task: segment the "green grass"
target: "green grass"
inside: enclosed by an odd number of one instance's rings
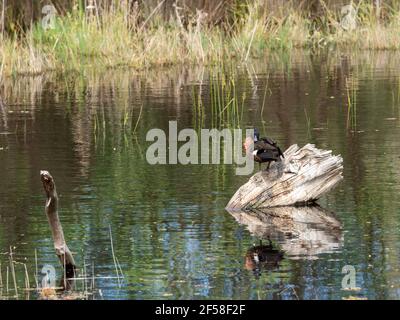
[[[90,16],[78,7],[64,15],[56,17],[54,29],[44,30],[39,20],[24,34],[5,34],[0,41],[0,76],[4,77],[22,74],[39,74],[52,70],[60,72],[71,71],[80,71],[87,68],[99,69],[114,68],[123,66],[138,69],[181,63],[188,64],[214,64],[227,59],[245,62],[252,58],[263,56],[267,51],[290,52],[292,48],[304,47],[311,48],[332,47],[360,49],[400,49],[400,5],[383,5],[378,17],[375,6],[362,0],[357,7],[357,28],[352,31],[344,31],[340,24],[340,12],[325,7],[321,16],[315,21],[310,19],[306,13],[290,6],[283,7],[272,15],[264,2],[249,2],[236,7],[228,24],[214,25],[208,21],[201,11],[185,16],[178,11],[168,20],[162,18],[156,8],[150,13],[144,21],[139,19],[140,13],[133,14],[126,11],[122,5],[115,5],[113,9],[98,9]]]

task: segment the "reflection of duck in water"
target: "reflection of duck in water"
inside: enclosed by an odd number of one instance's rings
[[[254,152],[253,150],[254,161],[259,162],[261,167],[261,163],[267,162],[268,164],[266,170],[268,170],[272,161],[280,161],[284,156],[281,150],[275,141],[268,137],[261,138],[257,129],[255,127],[254,132],[254,138],[247,137],[244,143],[244,148],[247,153],[252,143],[254,143]]]
[[[273,270],[279,268],[279,262],[285,257],[282,251],[273,248],[272,242],[268,238],[269,244],[267,245],[263,245],[260,239],[260,245],[256,246],[255,245],[247,251],[245,259],[245,269],[253,271],[257,275],[259,275],[262,269]]]

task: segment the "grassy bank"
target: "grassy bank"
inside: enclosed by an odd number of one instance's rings
[[[363,49],[400,49],[400,9],[392,6],[377,8],[365,1],[353,6],[355,29],[351,30],[342,22],[346,14],[340,10],[334,10],[323,7],[322,13],[317,17],[313,17],[300,10],[286,6],[272,12],[260,2],[237,6],[228,22],[216,25],[211,23],[203,11],[198,11],[189,15],[179,8],[175,8],[175,14],[168,20],[162,19],[157,6],[143,19],[139,8],[128,11],[121,1],[118,5],[108,8],[86,10],[76,7],[66,14],[57,16],[53,28],[45,30],[40,21],[35,23],[23,34],[3,33],[0,40],[0,75],[4,77],[22,74],[38,74],[51,70],[63,72],[69,70],[80,70],[84,68],[110,68],[124,66],[140,69],[149,67],[180,63],[191,64],[210,64],[232,58],[242,61],[263,55],[268,51],[284,50],[289,52],[293,47],[316,48],[329,47]]]

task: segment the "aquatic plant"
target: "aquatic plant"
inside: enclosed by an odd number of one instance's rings
[[[67,278],[63,277],[63,282],[60,282],[58,286],[43,286],[43,283],[38,280],[39,275],[37,249],[34,253],[34,269],[32,278],[29,276],[33,263],[26,258],[17,260],[14,248],[11,245],[8,252],[0,254],[8,258],[8,263],[4,265],[0,260],[0,300],[22,298],[28,300],[32,298],[41,299],[52,299],[75,300],[89,299],[91,297],[102,298],[102,294],[101,290],[97,290],[95,284],[98,279],[116,279],[120,288],[124,277],[119,260],[115,253],[114,248],[111,226],[109,226],[110,247],[116,275],[99,276],[95,274],[95,263],[87,264],[85,253],[82,251],[82,265],[73,278]],[[35,280],[35,284],[31,285],[31,279]],[[86,270],[88,265],[91,267],[90,271]],[[5,276],[2,275],[5,270]]]
[[[218,66],[210,69],[209,84],[209,96],[205,98],[208,104],[202,100],[205,99],[198,88],[197,92],[195,88],[192,95],[195,126],[201,128],[201,125],[204,124],[205,113],[205,109],[208,105],[211,111],[209,113],[211,118],[211,127],[240,127],[242,122],[244,106],[246,99],[246,92],[239,92],[236,83],[236,74],[232,67],[224,67]]]
[[[347,121],[346,123],[347,129],[352,129],[350,130],[355,131],[357,128],[357,85],[356,87],[357,80],[354,77],[350,78],[346,78],[346,84],[345,82],[346,87],[347,101]]]

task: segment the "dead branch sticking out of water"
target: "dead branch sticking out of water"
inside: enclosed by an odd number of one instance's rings
[[[95,281],[100,279],[105,280],[117,279],[118,287],[121,288],[122,282],[124,275],[118,258],[115,253],[111,225],[109,226],[110,244],[116,276],[100,276],[95,274],[95,267],[94,262],[87,264],[83,256],[83,268],[77,269],[73,256],[65,241],[64,234],[58,214],[58,198],[55,183],[53,178],[48,171],[40,171],[41,178],[47,197],[45,210],[53,236],[54,246],[58,257],[64,268],[64,274],[58,286],[41,286],[38,278],[39,272],[37,250],[34,251],[34,264],[35,272],[33,278],[35,282],[35,286],[31,288],[29,272],[26,263],[16,261],[13,247],[10,247],[9,252],[4,253],[0,252],[0,255],[8,255],[8,264],[3,268],[4,264],[0,263],[0,300],[4,299],[13,298],[18,299],[22,291],[26,294],[25,299],[29,299],[29,295],[31,291],[37,291],[37,299],[44,300],[75,300],[88,299],[93,296],[97,292],[102,300],[103,296],[101,289],[95,289]],[[17,267],[23,268],[24,280],[24,287],[18,286],[21,282],[17,277]],[[81,292],[77,290],[76,281],[82,282]],[[86,265],[91,265],[91,274],[87,272]],[[5,276],[4,278],[2,270],[5,269]],[[5,289],[5,295],[3,295],[3,289]]]
[[[60,261],[64,268],[65,277],[70,278],[75,276],[75,272],[76,266],[73,256],[67,245],[65,241],[64,235],[61,223],[59,218],[58,211],[58,197],[54,180],[48,171],[41,171],[40,174],[42,183],[47,196],[45,210],[49,223],[51,229],[56,253]]]

